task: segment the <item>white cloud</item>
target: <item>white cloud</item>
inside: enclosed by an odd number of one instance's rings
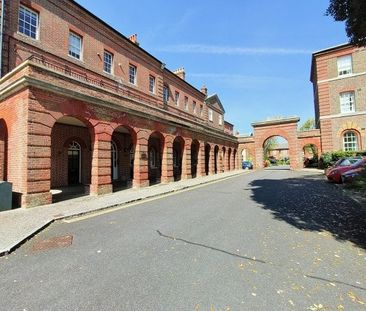
[[[204,79],[216,80],[221,81],[227,81],[245,83],[251,82],[260,83],[286,82],[290,81],[294,80],[293,79],[285,77],[267,76],[255,76],[238,74],[220,73],[187,73],[187,76],[190,77]]]
[[[207,54],[235,55],[248,55],[252,54],[273,55],[287,55],[310,54],[313,52],[309,50],[300,49],[282,48],[270,48],[265,47],[261,48],[253,47],[246,47],[224,46],[211,45],[193,44],[181,44],[175,45],[155,48],[155,50],[160,52],[177,53],[183,54],[184,53]]]

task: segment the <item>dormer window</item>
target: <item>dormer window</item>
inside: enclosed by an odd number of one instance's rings
[[[350,55],[345,55],[347,56],[342,56],[337,58],[338,76],[347,75],[352,74],[352,56]]]

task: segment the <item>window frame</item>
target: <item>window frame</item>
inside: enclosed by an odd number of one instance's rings
[[[223,117],[220,113],[218,117],[218,122],[221,127],[223,124]]]
[[[177,91],[175,91],[175,93],[174,100],[177,107],[179,107],[179,105],[180,93]]]
[[[68,55],[74,59],[81,61],[83,60],[83,37],[80,35],[70,30],[69,31],[68,49]],[[75,49],[75,46],[72,46],[71,42],[70,41],[71,37],[77,38],[80,39],[80,51],[79,57],[75,56],[76,54],[71,50],[71,47],[74,47]],[[73,55],[74,53],[75,55]]]
[[[184,109],[185,111],[189,111],[189,100],[188,96],[185,96],[184,101]]]
[[[193,114],[196,114],[197,112],[197,105],[196,101],[193,101],[192,106]]]
[[[344,76],[351,75],[353,72],[353,61],[352,54],[347,54],[349,55],[345,55],[337,57],[337,66],[338,76]],[[342,65],[342,61],[344,65],[344,63],[347,63],[347,66]],[[348,60],[347,62],[346,59],[350,60],[348,65]]]
[[[32,9],[22,4],[19,6],[18,17],[18,23],[17,32],[22,35],[33,40],[39,40],[40,22],[40,16],[39,12]],[[27,11],[32,14],[35,14],[37,18],[36,23],[36,28],[35,37],[32,37],[32,33],[30,29],[29,32],[30,34],[28,35],[20,30],[20,22],[21,22],[20,18],[21,10],[23,10]],[[25,31],[25,23],[29,24],[31,28],[33,26],[35,26],[30,23],[29,23],[24,20],[23,22],[24,24],[23,28]]]
[[[164,84],[163,87],[163,101],[164,103],[168,103],[169,101],[170,93],[168,85]]]
[[[104,50],[103,57],[103,72],[107,73],[108,74],[113,75],[114,69],[113,71],[114,57],[113,53],[110,52],[106,50]],[[109,55],[110,57],[110,64],[107,63],[106,60],[106,55]],[[109,65],[110,68],[110,71],[107,71],[106,68],[106,64]]]
[[[353,91],[346,91],[348,92],[343,92],[339,94],[340,100],[340,113],[343,114],[354,113],[356,110],[355,96],[355,92]],[[349,107],[346,109],[344,108]]]
[[[347,130],[343,132],[342,137],[343,150],[346,151],[358,151],[359,149],[359,139],[358,135],[355,131],[351,130]],[[353,141],[350,140],[350,136],[346,136],[349,134],[352,134],[353,136]],[[352,147],[350,146],[353,145]]]
[[[213,111],[210,107],[208,110],[208,120],[211,122],[213,122]]]
[[[134,64],[129,64],[129,70],[128,75],[129,73],[129,78],[128,80],[131,85],[137,85],[137,66],[133,65]],[[132,74],[131,69],[133,69],[133,73]]]
[[[155,86],[156,80],[154,76],[150,75],[149,76],[149,92],[153,94],[155,94]]]

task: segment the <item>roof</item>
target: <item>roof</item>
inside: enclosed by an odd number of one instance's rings
[[[317,55],[330,52],[336,50],[341,49],[343,48],[352,46],[352,44],[348,43],[344,43],[339,45],[338,45],[321,50],[316,51],[311,55],[316,56],[317,56]]]
[[[353,45],[349,43],[344,43],[339,45],[338,45],[321,50],[320,50],[313,52],[312,57],[311,67],[310,76],[310,81],[313,82],[314,82],[315,64],[315,57],[324,54],[338,50],[350,47],[354,46]]]
[[[217,103],[219,105],[220,109],[224,114],[225,112],[225,110],[217,94],[213,94],[213,95],[208,96],[205,101],[206,104],[212,107]]]

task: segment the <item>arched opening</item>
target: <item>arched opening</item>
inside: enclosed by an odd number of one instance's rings
[[[5,181],[7,181],[8,169],[8,133],[6,124],[4,120],[0,118],[0,180]]]
[[[226,159],[226,149],[224,146],[222,149],[222,171],[225,172],[227,168]]]
[[[111,174],[113,185],[113,191],[117,191],[125,189],[131,187],[133,182],[133,176],[134,158],[135,152],[136,134],[134,130],[128,127],[124,126],[118,126],[114,131],[112,135],[111,148]]]
[[[150,185],[156,184],[161,182],[161,175],[162,157],[164,145],[164,138],[162,134],[158,132],[155,132],[150,135],[148,143],[148,161],[149,165],[148,172],[149,181]]]
[[[51,138],[51,190],[53,202],[56,202],[80,196],[89,194],[89,186],[91,182],[91,165],[92,159],[91,136],[90,129],[87,125],[87,121],[83,121],[77,118],[69,116],[64,116],[57,120],[52,129]]]
[[[214,149],[214,168],[215,174],[217,174],[219,170],[218,165],[219,149],[220,148],[216,145]]]
[[[209,175],[209,168],[210,154],[211,148],[210,144],[206,143],[205,146],[205,174],[208,175]]]
[[[198,141],[197,140],[193,140],[191,146],[191,172],[192,178],[196,178],[197,176],[197,167],[198,163],[199,149],[200,145]]]
[[[231,169],[231,151],[232,153],[231,148],[229,148],[228,151],[227,163],[228,171],[232,170]]]
[[[173,143],[173,171],[174,181],[178,181],[181,180],[182,170],[182,162],[184,146],[184,141],[182,137],[178,136],[179,137],[176,137]]]
[[[280,136],[271,136],[264,141],[263,145],[264,167],[270,167],[277,166],[286,167],[290,164],[289,151],[289,146],[288,142],[284,137]]]
[[[304,167],[310,167],[317,168],[319,163],[318,162],[319,157],[318,153],[318,149],[316,145],[310,143],[305,145],[304,145],[303,149],[304,159]]]

